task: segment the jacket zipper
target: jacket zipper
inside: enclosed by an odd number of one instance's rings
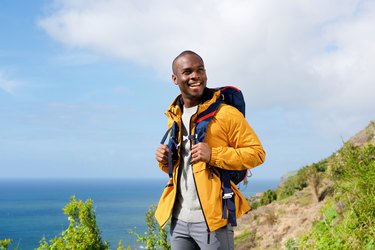
[[[197,186],[195,178],[194,170],[193,165],[193,163],[191,163],[192,169],[193,178],[195,187],[197,194],[198,199],[202,212],[207,228],[207,244],[210,244],[210,231],[206,217],[205,213],[203,209],[200,197]],[[192,136],[192,138],[190,142],[190,149],[192,149],[192,147],[195,142],[195,136]],[[190,127],[189,130],[191,136],[192,132],[192,118],[190,118],[190,122],[189,123]],[[194,116],[198,113],[199,107],[199,105],[197,111],[194,115]],[[194,131],[195,133],[195,129],[194,127]]]

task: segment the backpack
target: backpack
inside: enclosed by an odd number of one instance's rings
[[[224,103],[236,107],[245,117],[245,103],[242,92],[238,89],[232,86],[225,86],[215,89],[221,91],[221,98],[209,106],[207,110],[198,115],[196,122],[195,134],[191,135],[189,139],[193,139],[195,144],[200,142],[204,142],[207,128],[209,123],[216,113],[220,105]],[[230,180],[236,185],[243,181],[247,183],[247,176],[248,170],[225,170],[216,168],[220,175],[220,178],[223,184],[223,218],[228,219],[232,226],[236,226],[235,206],[233,194],[233,190],[231,189]],[[168,161],[169,177],[172,178],[173,164],[176,159],[177,154],[172,152],[177,152],[178,142],[177,138],[178,132],[178,128],[176,123],[173,124],[167,131],[161,141],[163,145],[168,135],[170,135],[168,143],[169,152],[168,157]]]

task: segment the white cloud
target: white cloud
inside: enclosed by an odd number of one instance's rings
[[[55,39],[71,48],[90,50],[95,53],[122,59],[153,68],[162,75],[169,77],[170,63],[174,56],[184,49],[191,49],[200,53],[205,60],[211,85],[234,84],[245,90],[249,104],[260,109],[279,106],[292,112],[313,112],[320,126],[332,126],[331,121],[336,120],[341,124],[343,130],[358,122],[374,119],[375,94],[375,34],[372,29],[375,25],[375,3],[371,1],[350,0],[318,1],[273,1],[269,0],[247,1],[212,0],[183,2],[174,0],[146,1],[99,0],[93,1],[68,1],[58,0],[47,15],[38,23]]]
[[[17,89],[20,85],[20,82],[13,80],[8,79],[3,72],[0,71],[0,90],[1,90],[9,94],[13,95],[15,94]]]

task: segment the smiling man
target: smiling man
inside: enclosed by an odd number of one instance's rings
[[[178,56],[172,63],[172,68],[173,72],[172,79],[175,84],[179,86],[181,93],[182,97],[184,100],[184,106],[189,108],[195,106],[196,106],[200,103],[202,95],[207,83],[207,77],[204,65],[202,58],[198,55],[194,53],[189,51],[185,51]]]
[[[257,136],[244,117],[242,113],[232,106],[221,103],[207,129],[204,142],[194,143],[197,118],[213,104],[221,98],[220,90],[206,88],[207,76],[202,58],[193,51],[185,51],[176,57],[172,64],[173,75],[171,80],[180,88],[180,94],[174,101],[166,113],[168,117],[168,128],[174,127],[175,145],[174,152],[166,145],[160,144],[156,151],[156,158],[162,170],[170,174],[170,179],[160,199],[155,215],[160,225],[164,227],[171,217],[171,249],[234,249],[233,228],[223,207],[223,186],[218,169],[235,170],[249,169],[261,164],[265,159],[265,153]],[[237,188],[235,184],[231,183],[235,206],[235,216],[238,218],[250,210],[249,204]]]

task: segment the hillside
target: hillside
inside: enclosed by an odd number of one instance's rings
[[[302,168],[292,176],[288,176],[276,190],[268,190],[266,199],[261,200],[250,196],[250,201],[256,207],[261,202],[272,203],[255,208],[239,220],[239,226],[235,229],[236,249],[363,249],[375,249],[375,221],[374,203],[375,161],[374,147],[375,123],[373,120],[368,126],[348,140],[342,148],[326,159]],[[357,228],[349,229],[350,222]],[[352,217],[353,211],[358,213],[357,217]],[[347,218],[354,220],[349,222]],[[361,216],[366,218],[356,218]]]

